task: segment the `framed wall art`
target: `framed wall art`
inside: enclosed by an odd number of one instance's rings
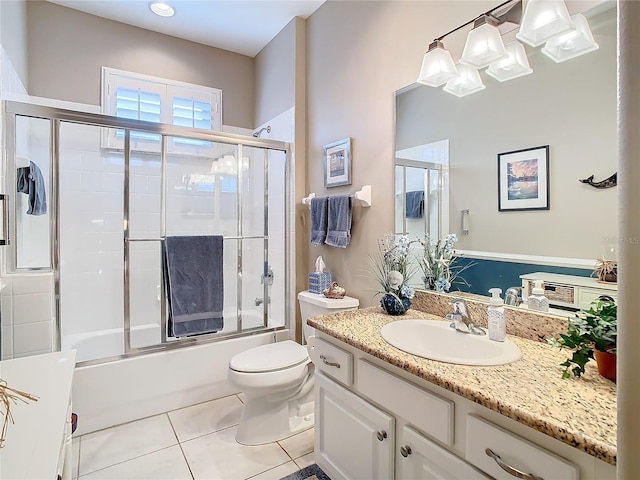
[[[332,187],[346,185],[351,185],[351,137],[325,145],[323,149],[324,153],[323,161],[324,173],[324,187]]]
[[[549,210],[549,145],[536,147],[502,153],[498,153],[498,211],[526,210]]]

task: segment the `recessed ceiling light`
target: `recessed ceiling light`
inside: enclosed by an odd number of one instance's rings
[[[170,17],[175,14],[175,10],[173,6],[163,1],[154,1],[149,3],[149,7],[152,12],[159,16],[166,17]]]

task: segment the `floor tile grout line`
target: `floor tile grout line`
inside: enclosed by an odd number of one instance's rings
[[[241,399],[238,397],[238,393],[233,393],[228,395],[227,395],[213,399],[200,402],[182,407],[177,408],[164,412],[162,412],[167,414],[175,412],[193,407],[207,403],[213,402],[227,398],[237,396],[241,403],[243,403]]]
[[[120,465],[127,462],[141,458],[145,456],[165,450],[180,445],[177,443],[172,445],[171,445],[154,450],[122,461],[117,462],[112,464],[89,472],[84,472],[81,476],[79,471],[78,479],[84,476],[110,468],[117,465]]]
[[[164,416],[165,414],[174,435],[175,439],[178,444],[180,444],[180,440],[177,434],[176,430],[170,417],[169,412],[165,412]]]
[[[187,458],[182,445],[180,442],[178,445],[180,449],[188,469],[190,473],[192,479],[195,480],[195,476],[193,472],[190,464]]]
[[[289,460],[277,465],[272,467],[268,469],[245,478],[244,480],[249,480],[265,473],[273,470],[287,464],[288,463],[293,461],[294,460]],[[297,468],[297,463],[296,465],[294,461],[294,464]]]
[[[202,438],[209,435],[220,433],[231,428],[237,427],[240,424],[235,424],[220,429],[193,437],[182,441],[178,440],[179,444],[190,442],[194,440]]]
[[[168,419],[177,441],[178,441],[178,445],[179,447],[188,469],[192,479],[195,480],[195,477],[190,465],[183,448],[182,443],[178,437],[178,436],[168,411],[166,413]]]
[[[191,405],[186,406],[178,408],[136,419],[105,427],[100,429],[85,433],[74,438],[79,438],[108,430],[114,428],[126,425],[151,418],[169,414],[170,413],[189,408],[199,405],[230,397],[236,396],[243,406],[244,404],[238,393],[235,393],[227,395],[212,400],[208,400]]]

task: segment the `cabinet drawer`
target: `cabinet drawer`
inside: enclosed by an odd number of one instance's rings
[[[401,431],[397,449],[402,456],[398,458],[398,478],[403,480],[410,479],[470,479],[479,480],[483,479],[490,480],[490,478],[462,459],[423,436],[409,426],[404,426]]]
[[[528,478],[574,480],[578,480],[579,472],[577,467],[552,453],[474,415],[467,415],[466,457],[469,462],[498,480],[512,480],[516,478]],[[503,468],[499,465],[498,461],[487,453],[488,448],[503,461]],[[506,470],[513,468],[530,475],[530,477],[520,476],[515,472],[510,473]]]
[[[383,407],[403,418],[426,434],[446,445],[452,445],[454,438],[454,403],[425,390],[409,382],[379,368],[363,360],[359,360],[357,372],[356,387],[359,392]]]
[[[314,338],[312,345],[313,346],[311,356],[313,363],[317,369],[346,386],[351,386],[353,382],[353,359],[352,354],[341,349],[328,342],[318,338]]]
[[[590,308],[591,302],[595,301],[599,296],[603,295],[607,295],[611,297],[615,300],[617,300],[617,292],[615,291],[585,288],[581,288],[579,292],[579,308],[586,309]]]

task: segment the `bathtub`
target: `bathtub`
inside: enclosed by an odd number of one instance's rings
[[[247,349],[273,342],[273,332],[266,332],[204,344],[151,353],[100,364],[77,367],[74,374],[72,397],[73,411],[78,414],[78,426],[75,435],[81,435],[123,423],[237,393],[227,379],[228,363],[233,356]],[[116,347],[122,353],[122,328],[67,337],[63,342],[64,348],[78,348],[78,362],[86,360],[90,357],[99,358],[94,352],[101,351],[103,357],[118,355],[111,349]],[[155,344],[159,339],[159,326],[154,324],[131,328],[132,346]],[[290,339],[293,335],[289,329],[276,331],[278,341]],[[278,326],[277,322],[270,322],[270,326]]]
[[[76,363],[92,360],[121,355],[124,353],[124,335],[122,327],[94,332],[88,332],[64,336],[61,341],[63,350],[76,349]],[[131,343],[132,347],[138,347],[152,345],[160,343],[160,324],[146,324],[148,325],[135,326],[131,328]]]

